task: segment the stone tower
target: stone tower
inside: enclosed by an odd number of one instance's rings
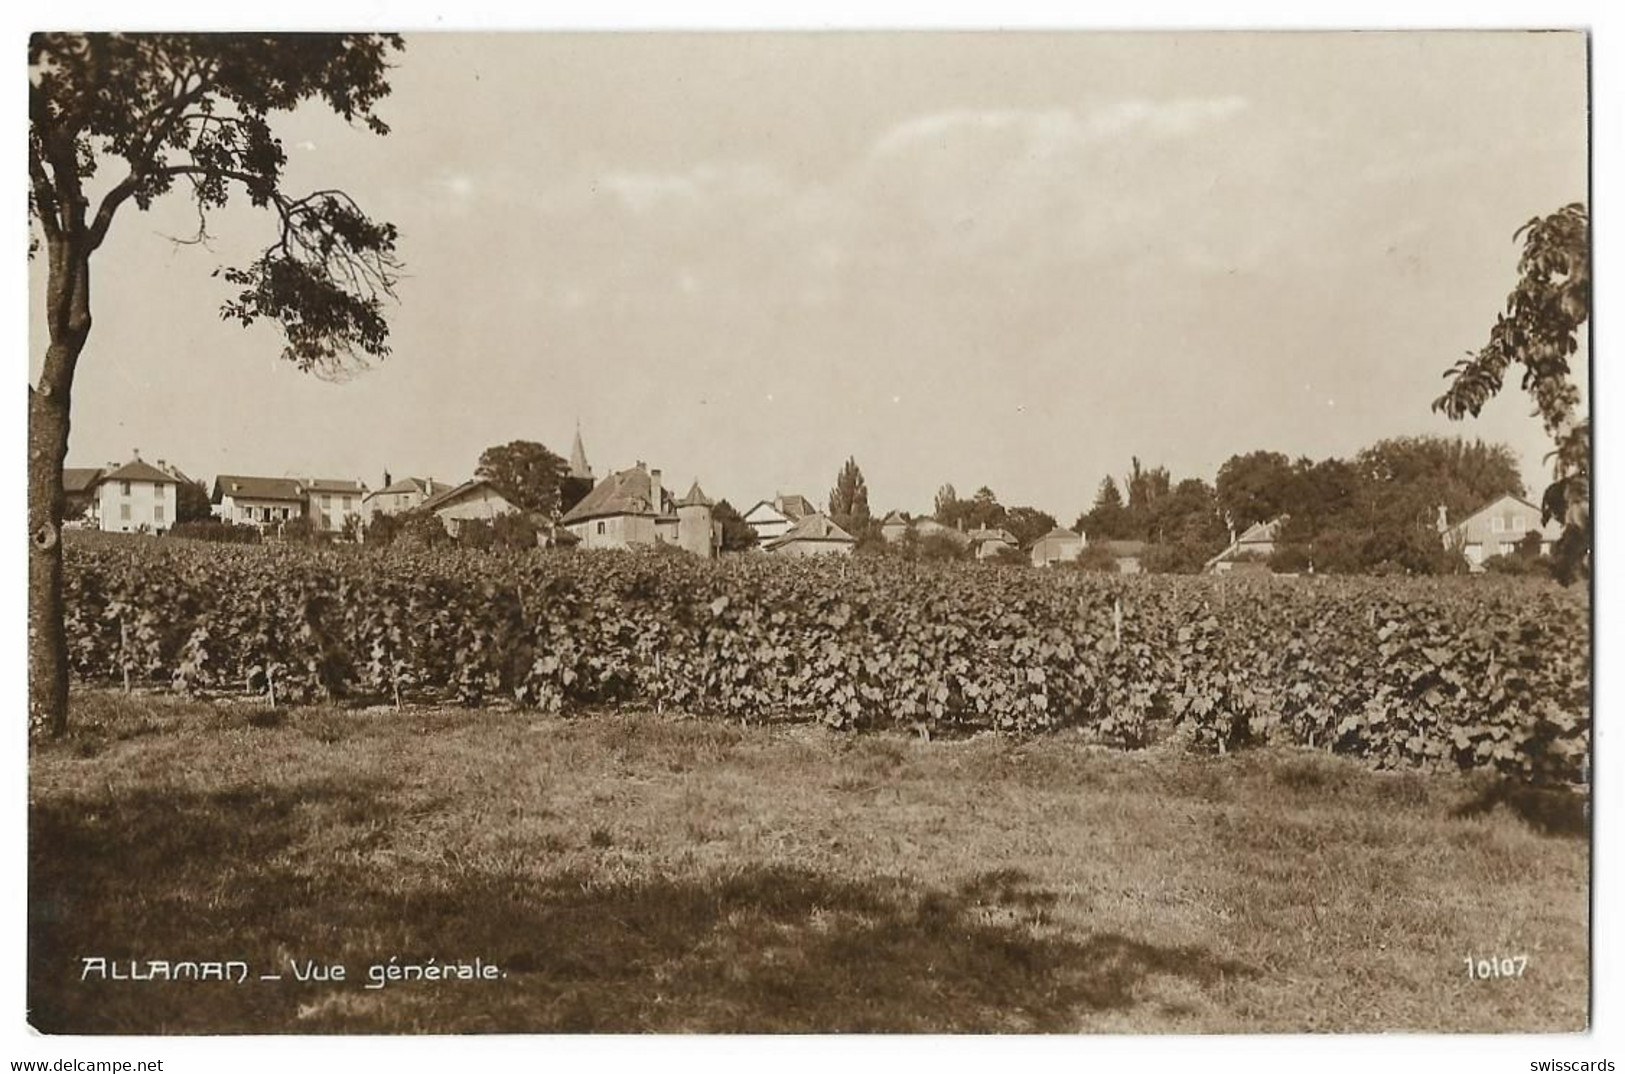
[[[678,517],[678,545],[691,553],[706,558],[712,558],[717,555],[719,544],[714,523],[714,502],[704,494],[696,480],[687,494],[675,504]]]
[[[593,472],[586,458],[578,422],[571,450],[569,477],[589,481],[593,481]]]

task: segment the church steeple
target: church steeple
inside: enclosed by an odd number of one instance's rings
[[[586,458],[578,420],[574,438],[570,461],[570,477],[579,479],[592,480],[593,476],[592,470]]]

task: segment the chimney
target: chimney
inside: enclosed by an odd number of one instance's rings
[[[392,483],[390,471],[384,470],[382,476],[383,482],[380,488],[388,488]]]
[[[136,461],[140,461],[141,457],[140,454],[140,450],[138,447],[133,449],[133,456]]]
[[[1443,533],[1449,529],[1447,506],[1443,504],[1438,504],[1438,510],[1437,521],[1436,525],[1438,532]]]
[[[653,510],[656,515],[663,514],[662,477],[662,472],[659,468],[650,469],[651,501]]]

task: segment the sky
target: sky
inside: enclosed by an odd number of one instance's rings
[[[282,363],[276,329],[223,323],[217,309],[231,291],[212,270],[245,261],[272,237],[272,219],[241,201],[210,217],[208,246],[172,242],[197,230],[196,213],[177,192],[145,214],[126,207],[93,266],[94,328],[75,381],[69,465],[161,457],[202,478],[227,473],[361,478],[376,488],[383,473],[463,480],[489,445],[531,438],[566,456],[577,425],[598,475],[643,461],[742,508],[781,491],[823,501],[848,455],[863,468],[873,510],[928,510],[940,484],[1044,508],[1068,524],[1132,458],[1210,481],[1228,456],[1260,449],[1324,459],[1397,434],[1461,434],[1510,444],[1532,489],[1544,483],[1546,440],[1515,380],[1478,420],[1455,424],[1429,411],[1447,366],[1482,343],[1516,276],[1516,228],[1587,194],[1585,41],[1578,33],[1089,33],[409,35],[378,110],[393,132],[381,138],[313,108],[279,118],[290,192],[339,185],[400,230],[405,274],[390,312],[392,356],[334,382]],[[43,308],[43,263],[31,266],[31,310]],[[36,316],[29,340],[36,373],[46,339]]]

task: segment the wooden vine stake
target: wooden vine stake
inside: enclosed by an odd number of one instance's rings
[[[125,620],[120,617],[120,660],[124,693],[128,693],[130,689],[130,681],[128,651],[128,632]]]
[[[1121,601],[1120,597],[1114,599],[1113,621],[1115,641],[1119,647],[1121,644],[1123,617]]]

